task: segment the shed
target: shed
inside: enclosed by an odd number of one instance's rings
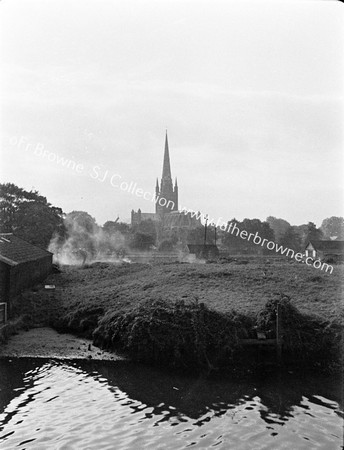
[[[219,250],[217,246],[213,244],[187,244],[188,249],[190,254],[195,254],[197,258],[206,258],[204,259],[217,258],[219,255]]]
[[[336,261],[343,260],[344,254],[344,241],[335,240],[331,240],[317,241],[309,241],[305,247],[305,256],[310,257],[314,259],[318,259],[322,260],[326,258],[331,258]]]
[[[9,302],[11,298],[19,293],[26,288],[30,287],[46,278],[52,270],[52,253],[36,246],[18,237],[11,233],[0,233],[0,302]]]

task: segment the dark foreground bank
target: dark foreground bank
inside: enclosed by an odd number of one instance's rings
[[[268,302],[256,317],[239,314],[234,311],[226,313],[217,312],[198,302],[186,303],[182,301],[167,303],[160,300],[146,302],[131,310],[112,311],[100,318],[97,326],[93,332],[94,343],[105,349],[119,349],[126,352],[135,360],[176,368],[234,369],[238,366],[258,366],[262,364],[294,364],[317,367],[323,371],[340,365],[342,340],[342,328],[338,324],[300,313],[287,298],[278,298]],[[277,341],[276,316],[278,306],[280,317],[280,337],[281,351],[278,355]],[[257,336],[264,337],[260,341]]]
[[[315,316],[300,310],[299,303],[287,294],[268,292],[270,288],[276,290],[276,284],[281,285],[293,276],[294,267],[274,267],[269,279],[258,280],[259,267],[187,266],[170,265],[156,268],[148,265],[136,264],[115,267],[108,264],[97,264],[86,268],[70,269],[51,277],[48,282],[57,286],[54,291],[46,291],[43,286],[21,295],[13,304],[12,315],[20,317],[22,326],[52,326],[60,332],[70,332],[93,340],[94,344],[106,350],[123,352],[136,361],[183,370],[235,369],[241,366],[252,367],[279,362],[286,366],[297,365],[314,367],[320,370],[337,370],[341,365],[341,356],[343,328],[339,322],[325,314]],[[245,305],[243,300],[229,302],[224,308],[223,293],[226,286],[226,296],[242,289],[244,279],[246,292],[250,294],[250,289],[257,288],[256,304],[248,297]],[[195,291],[204,280],[210,286],[213,297],[218,291],[218,302],[207,303],[192,293],[191,288]],[[314,281],[305,270],[300,278],[305,291],[314,292],[314,283],[320,284],[317,288],[319,292],[327,286],[327,278]],[[277,350],[273,340],[277,338],[276,321],[277,307],[280,312],[281,361],[276,360]],[[159,286],[166,287],[170,283],[174,290],[165,289],[169,296],[158,290]],[[267,339],[249,345],[258,335]],[[286,280],[280,280],[284,272]],[[266,340],[270,340],[271,345],[266,345]]]

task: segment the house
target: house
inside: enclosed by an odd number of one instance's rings
[[[344,259],[344,241],[335,240],[331,240],[317,241],[309,241],[305,247],[305,256],[310,257],[314,259],[319,259],[321,260],[326,259],[331,259],[334,261],[340,261]]]
[[[0,302],[8,302],[16,295],[26,288],[30,287],[39,282],[44,280],[52,270],[52,260],[53,254],[34,245],[18,237],[11,233],[0,233]]]

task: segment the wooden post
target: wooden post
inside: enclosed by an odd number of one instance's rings
[[[204,241],[204,248],[206,244],[207,234],[207,228],[208,216],[206,216],[205,219],[205,226]]]
[[[6,323],[7,321],[7,304],[5,301],[4,303],[0,303],[0,325],[2,325]]]
[[[277,361],[279,365],[280,365],[282,361],[282,315],[281,310],[280,303],[277,303],[276,316],[276,341]]]

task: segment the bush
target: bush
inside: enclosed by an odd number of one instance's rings
[[[150,250],[155,244],[155,237],[147,233],[139,232],[135,232],[132,236],[129,244],[130,248],[139,250],[146,251]]]
[[[104,310],[102,307],[92,306],[83,306],[85,307],[80,307],[64,315],[63,317],[55,318],[52,325],[59,331],[70,331],[86,337],[91,338],[94,330],[97,327],[100,316],[104,315]]]
[[[325,256],[325,259],[324,257],[323,262],[329,264],[334,264],[338,262],[336,261],[338,261],[336,257],[329,256]]]
[[[180,301],[173,303],[166,303],[162,300],[148,301],[131,310],[121,310],[106,315],[100,320],[99,325],[94,333],[94,344],[111,349],[115,347],[128,353],[133,359],[167,366],[180,367],[211,367],[222,364],[230,358],[240,345],[240,339],[247,336],[252,324],[250,320],[234,312],[226,314],[211,310],[202,303],[195,302],[187,303]]]
[[[173,251],[174,247],[172,240],[163,240],[159,246],[159,251],[169,252]]]
[[[277,305],[280,305],[281,320],[283,341],[283,348],[286,354],[293,358],[297,357],[304,360],[321,362],[332,358],[338,360],[342,345],[342,327],[338,324],[305,314],[300,313],[295,306],[292,305],[289,297],[281,295],[279,298],[272,299],[268,301],[263,309],[259,313],[257,319],[257,324],[258,328],[266,332],[269,337],[276,337],[276,317]]]

